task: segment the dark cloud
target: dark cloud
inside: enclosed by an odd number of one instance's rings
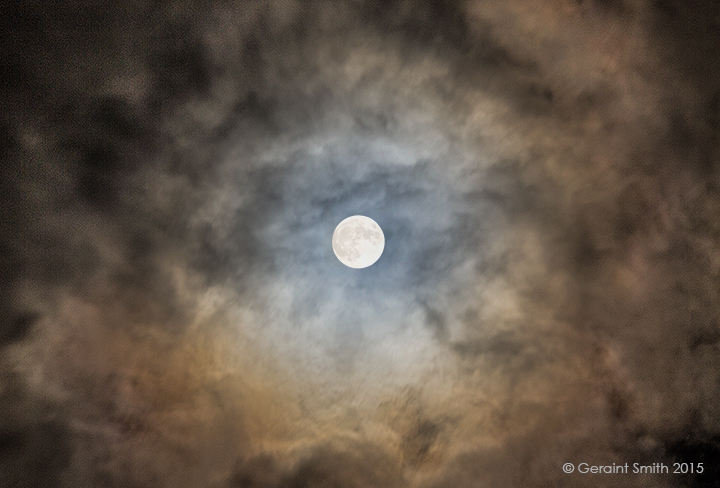
[[[349,487],[392,486],[645,486],[713,486],[718,431],[718,330],[720,101],[718,2],[565,1],[539,2],[294,2],[230,2],[16,5],[1,15],[0,162],[0,486]],[[336,223],[355,213],[377,220],[386,235],[385,253],[375,265],[360,272],[341,266],[328,244]],[[563,462],[617,463],[706,462],[703,475],[594,478],[562,474]]]
[[[398,466],[388,459],[387,454],[375,447],[361,444],[355,445],[351,444],[347,447],[324,445],[316,448],[286,470],[277,465],[272,456],[265,454],[255,456],[241,462],[236,467],[229,483],[228,487],[265,488],[283,487],[306,488],[328,486],[406,486],[398,471]]]
[[[674,463],[680,463],[678,470],[689,472],[679,477],[683,486],[698,487],[715,486],[719,475],[717,465],[714,461],[717,457],[720,450],[720,446],[717,437],[713,437],[705,433],[701,434],[694,432],[688,434],[682,438],[674,440],[667,448],[669,454],[672,458]],[[707,466],[707,470],[703,469],[702,473],[695,473],[696,469],[685,468],[684,464],[690,463],[702,463],[703,467]],[[690,459],[696,459],[699,461],[690,461]]]
[[[22,383],[22,379],[4,370],[2,377],[2,394],[0,394],[0,411],[2,415],[0,426],[0,485],[21,487],[42,486],[54,487],[61,486],[60,475],[69,465],[71,453],[69,430],[65,420],[52,406],[33,396]]]

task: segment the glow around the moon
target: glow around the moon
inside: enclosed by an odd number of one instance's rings
[[[356,215],[344,219],[335,229],[332,239],[332,246],[335,254],[342,263],[351,268],[365,268],[375,263],[381,255],[384,249],[385,238],[381,228],[375,221],[365,216]]]

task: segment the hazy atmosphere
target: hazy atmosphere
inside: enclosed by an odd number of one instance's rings
[[[0,487],[253,488],[715,487],[720,485],[720,5],[717,0],[334,0],[138,1],[23,1],[0,13]],[[343,219],[360,213],[379,223],[386,239],[378,262],[364,269],[347,268],[332,252],[332,232]],[[580,466],[630,465],[629,473],[581,473]],[[633,464],[669,466],[670,473],[633,473]],[[675,474],[673,463],[703,464],[702,473]]]

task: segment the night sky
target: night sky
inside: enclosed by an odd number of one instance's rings
[[[0,488],[383,488],[720,487],[720,0],[276,0],[194,1],[23,0],[0,9]],[[332,233],[341,219],[364,214],[383,227],[385,252],[374,266],[358,270],[342,266],[331,249]],[[671,474],[565,474],[562,465],[666,464]],[[703,474],[672,474],[673,463],[704,463]]]

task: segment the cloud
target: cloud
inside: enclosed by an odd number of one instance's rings
[[[0,471],[13,486],[485,486],[569,485],[588,481],[561,473],[562,463],[663,462],[712,454],[717,433],[717,218],[718,100],[716,8],[709,3],[583,2],[252,2],[238,4],[31,6],[10,11],[3,57],[1,143],[0,334],[2,357]],[[352,214],[365,214],[381,224],[386,237],[385,253],[376,264],[358,273],[339,264],[328,243],[337,223]],[[707,478],[659,478],[656,485],[705,483]],[[628,477],[595,481],[638,486],[646,480]]]

